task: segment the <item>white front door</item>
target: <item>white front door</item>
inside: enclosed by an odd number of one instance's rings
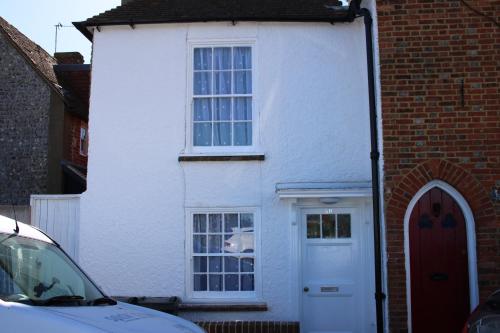
[[[301,227],[302,259],[302,312],[301,333],[360,333],[371,332],[373,328],[367,315],[368,308],[372,303],[373,294],[368,291],[372,273],[370,263],[366,262],[370,256],[364,255],[363,233],[368,229],[364,222],[358,209],[342,208],[324,208],[320,209],[309,209],[303,210]]]

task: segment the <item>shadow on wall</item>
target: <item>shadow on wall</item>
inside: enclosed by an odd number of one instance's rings
[[[15,210],[15,214],[18,221],[27,224],[31,224],[30,221],[30,206],[26,205],[17,205],[19,206],[14,206]],[[12,206],[10,205],[0,205],[0,215],[3,216],[13,219],[14,219],[14,211]]]

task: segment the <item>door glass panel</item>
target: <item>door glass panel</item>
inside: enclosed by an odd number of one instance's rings
[[[335,230],[336,232],[335,221],[335,215],[333,214],[325,214],[323,215],[322,216],[322,234],[323,238],[334,238],[336,237]]]
[[[308,215],[307,216],[307,238],[320,238],[321,236],[320,215],[318,214],[310,214]]]
[[[338,233],[338,238],[350,238],[351,236],[351,216],[348,214],[338,214],[337,217],[338,224],[338,228],[337,235]]]

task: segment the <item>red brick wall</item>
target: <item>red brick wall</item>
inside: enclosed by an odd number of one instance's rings
[[[75,164],[85,167],[87,166],[87,156],[80,155],[80,128],[84,128],[88,129],[87,122],[76,116],[66,111],[65,119],[64,142],[64,159],[65,159]]]
[[[500,186],[500,100],[499,96],[500,66],[500,29],[494,23],[470,10],[459,0],[434,1],[424,0],[377,0],[381,70],[384,161],[385,210],[387,231],[389,320],[391,332],[406,332],[407,326],[406,284],[403,224],[404,215],[410,200],[421,187],[433,179],[440,179],[455,187],[467,200],[473,211],[476,227],[479,286],[481,299],[500,286],[500,206],[498,201],[493,199],[492,191]],[[468,0],[469,4],[491,17],[499,18],[500,1]]]

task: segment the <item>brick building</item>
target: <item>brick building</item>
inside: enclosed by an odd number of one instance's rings
[[[90,66],[83,64],[83,57],[78,53],[61,53],[53,57],[2,18],[0,16],[0,214],[12,215],[11,204],[18,205],[18,217],[24,221],[29,221],[28,206],[30,194],[78,193],[85,189],[86,144],[88,109],[88,95],[90,76]],[[80,136],[84,139],[81,145]]]
[[[444,308],[465,300],[465,311],[500,287],[500,205],[498,191],[500,184],[500,110],[499,86],[500,31],[497,19],[500,11],[498,1],[421,1],[399,0],[378,2],[378,22],[380,50],[384,155],[384,176],[389,328],[391,332],[407,332],[413,325],[413,332],[429,331],[419,326],[423,322],[435,322],[433,306]],[[447,256],[442,253],[451,242],[452,272],[432,271],[433,266],[443,270],[448,263],[438,262]],[[465,291],[461,298],[454,299],[442,280],[446,280],[456,287],[455,294]],[[446,210],[453,211],[457,221],[449,227]],[[430,290],[434,290],[432,297],[423,300],[419,295],[426,295]],[[417,265],[430,265],[430,276],[425,276],[425,267]],[[452,237],[447,230],[459,229],[463,223],[462,234],[455,230]],[[457,315],[458,320],[463,320],[463,314]],[[460,265],[465,269],[460,276]]]

